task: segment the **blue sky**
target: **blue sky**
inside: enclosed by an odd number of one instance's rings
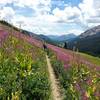
[[[4,19],[18,27],[19,27],[21,23],[21,28],[28,30],[34,32],[32,33],[51,35],[49,34],[55,35],[59,35],[73,33],[77,35],[81,34],[83,32],[89,28],[100,24],[100,0],[0,0],[0,19]]]

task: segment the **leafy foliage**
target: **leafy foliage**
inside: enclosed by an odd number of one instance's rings
[[[9,36],[2,45],[0,49],[0,100],[10,100],[8,99],[17,100],[48,100],[50,97],[50,83],[48,79],[48,73],[46,67],[46,63],[44,53],[42,50],[32,45],[31,45],[27,42],[23,40],[21,40],[13,36],[9,35]]]
[[[100,72],[95,70],[90,69],[89,67],[83,64],[77,63],[71,63],[70,61],[70,67],[66,69],[66,67],[65,69],[63,63],[58,60],[57,60],[56,56],[51,56],[51,62],[54,69],[56,75],[59,80],[60,80],[61,86],[63,90],[63,92],[65,96],[64,98],[68,100],[82,100],[86,99],[93,100],[99,100],[100,98],[100,85],[99,87],[100,81]]]

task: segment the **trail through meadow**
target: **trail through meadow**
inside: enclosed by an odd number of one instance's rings
[[[62,97],[60,92],[59,81],[57,81],[57,80],[52,67],[50,61],[50,60],[46,54],[47,65],[48,67],[49,76],[51,84],[52,94],[53,98],[52,96],[53,100],[62,100]]]

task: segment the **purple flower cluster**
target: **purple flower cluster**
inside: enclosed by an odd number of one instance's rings
[[[28,42],[36,46],[41,48],[42,46],[42,45],[41,41],[38,40],[34,38],[27,35],[25,35],[19,32],[18,32],[14,34],[15,36]]]
[[[70,68],[70,63],[74,62],[75,63],[79,64],[79,65],[83,64],[91,68],[93,68],[97,70],[100,70],[100,66],[96,66],[96,65],[90,62],[86,59],[84,59],[81,55],[77,54],[74,54],[76,53],[68,50],[62,49],[64,48],[59,48],[59,47],[48,44],[48,46],[51,50],[55,52],[57,56],[58,57],[56,58],[64,63],[64,67],[67,68],[68,68],[68,65]]]
[[[4,31],[5,30],[0,30],[0,46],[2,46],[4,42],[7,38],[8,36],[8,32]]]
[[[48,44],[48,47],[56,53],[57,59],[63,62],[64,66],[65,69],[69,67],[70,67],[70,57],[71,59],[70,55],[69,55],[64,52],[62,52],[62,49],[58,47]]]
[[[68,50],[63,49],[53,45],[47,44],[48,48],[49,48],[56,53],[57,59],[63,62],[64,63],[64,67],[67,68],[70,66],[70,62],[73,63],[71,62],[76,62],[80,64],[84,64],[92,68],[95,68],[96,70],[100,70],[100,66],[97,66],[95,65],[83,58],[78,55],[74,54],[75,53]],[[35,38],[33,37],[31,37],[27,35],[25,35],[20,32],[15,32],[17,33],[11,34],[21,39],[25,39],[23,40],[27,41],[32,44],[38,47],[42,48],[43,43]],[[6,36],[7,38],[8,34],[6,31],[2,30],[0,30],[0,40],[1,44],[2,42],[5,38]]]

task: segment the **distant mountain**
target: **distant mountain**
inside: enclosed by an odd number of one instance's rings
[[[89,37],[94,35],[98,35],[96,34],[100,33],[100,25],[97,26],[92,28],[86,31],[79,36],[80,38],[84,38]]]
[[[51,41],[51,39],[44,35],[41,34],[37,36],[42,39],[42,40],[47,42]]]
[[[72,33],[71,34],[63,35],[57,36],[59,35],[48,35],[49,38],[55,41],[61,42],[66,41],[72,40],[72,39],[76,38],[76,35]]]
[[[72,47],[74,46],[79,49],[79,51],[85,52],[93,55],[100,56],[100,25],[95,27],[94,27],[86,31],[76,38],[68,43],[68,48],[70,49],[74,48]]]
[[[45,35],[48,37],[53,40],[58,40],[56,39],[60,36],[56,35]]]
[[[59,42],[53,40],[47,36],[45,35],[41,34],[37,36],[43,40],[41,41],[44,41],[51,44],[56,45],[60,44],[59,43]]]

